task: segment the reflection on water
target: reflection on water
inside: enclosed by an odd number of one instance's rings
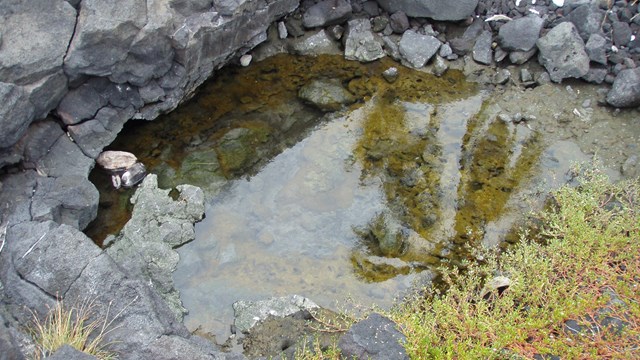
[[[228,336],[233,317],[231,304],[240,299],[257,299],[294,293],[306,296],[327,308],[351,298],[358,304],[388,306],[417,280],[424,280],[444,261],[456,262],[469,256],[467,245],[499,245],[506,237],[524,206],[522,199],[527,192],[535,191],[532,180],[540,167],[560,177],[570,161],[582,153],[571,142],[544,148],[539,133],[524,125],[499,120],[495,107],[487,107],[485,93],[479,93],[454,70],[442,78],[402,68],[397,82],[389,85],[380,75],[392,63],[388,60],[364,65],[333,57],[305,58],[278,56],[244,69],[229,69],[204,87],[195,99],[159,121],[128,126],[111,148],[133,152],[158,175],[161,186],[170,187],[184,182],[202,186],[209,200],[204,221],[196,225],[196,240],[178,250],[182,258],[173,279],[190,314],[184,319],[189,328],[212,333],[221,342]],[[324,115],[296,99],[296,89],[316,77],[337,79],[361,101],[343,112]],[[124,199],[102,189],[103,221],[117,230],[118,225],[103,220],[123,215]],[[96,233],[110,231],[94,225]],[[113,216],[105,215],[105,209],[113,211]]]

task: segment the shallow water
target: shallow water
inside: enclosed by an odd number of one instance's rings
[[[586,161],[596,149],[614,172],[635,151],[640,132],[637,111],[620,112],[614,119],[609,108],[580,108],[581,118],[571,112],[587,99],[596,100],[596,89],[576,84],[570,90],[557,86],[540,87],[532,91],[479,91],[454,70],[443,78],[402,68],[399,80],[391,86],[381,78],[381,71],[394,64],[387,60],[365,66],[336,57],[302,58],[279,55],[245,69],[229,68],[204,87],[198,96],[183,107],[153,123],[129,125],[111,148],[134,152],[158,177],[164,187],[186,182],[203,187],[209,200],[205,219],[196,225],[196,240],[179,249],[181,260],[173,279],[190,314],[184,320],[190,329],[214,335],[220,343],[228,336],[233,318],[232,303],[240,299],[258,299],[295,293],[308,297],[329,309],[352,298],[354,304],[388,307],[417,281],[426,281],[438,265],[472,257],[472,246],[497,246],[516,239],[514,230],[523,213],[539,205],[545,192],[566,182],[568,168],[576,161]],[[296,100],[296,89],[314,77],[337,78],[362,101],[341,112],[325,115]],[[96,239],[116,230],[123,217],[127,193],[116,193],[102,186],[100,222],[94,223],[90,233]],[[537,120],[518,124],[497,119],[498,113],[534,113]],[[587,136],[592,128],[600,129],[596,139]],[[91,178],[104,181],[98,171]]]

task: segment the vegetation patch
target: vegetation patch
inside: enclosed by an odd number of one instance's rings
[[[640,357],[640,290],[638,286],[640,279],[640,185],[638,180],[610,184],[605,176],[597,170],[584,170],[579,177],[579,185],[575,187],[566,186],[553,194],[551,204],[543,213],[530,216],[535,227],[521,235],[521,243],[501,254],[487,253],[481,263],[467,263],[464,272],[457,267],[442,269],[442,275],[447,289],[426,289],[387,314],[398,323],[407,338],[406,348],[412,359],[458,358],[463,359],[531,358],[554,355],[567,359],[615,358],[626,359]]]

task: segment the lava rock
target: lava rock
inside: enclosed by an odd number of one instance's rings
[[[33,220],[46,221],[51,220],[61,224],[66,224],[82,230],[97,216],[99,194],[96,188],[88,179],[74,176],[64,176],[56,178],[46,177],[39,178],[37,182],[37,187],[32,199],[31,210]]]
[[[540,51],[538,60],[546,69],[549,72],[551,80],[555,82],[561,82],[562,79],[572,77],[579,78],[587,74],[589,70],[589,58],[586,53],[584,47],[584,43],[577,30],[571,22],[566,22],[558,25],[537,41],[537,45]]]
[[[617,107],[633,107],[640,106],[640,68],[633,69],[629,69],[623,70],[617,75],[610,91],[607,95],[606,101],[611,105]]]
[[[237,332],[244,333],[248,332],[254,325],[270,316],[283,317],[294,314],[300,311],[310,310],[319,308],[319,306],[312,301],[304,297],[297,295],[290,295],[288,296],[271,298],[266,300],[256,301],[247,301],[241,300],[234,303],[233,306],[235,319],[234,324]]]
[[[587,41],[592,34],[600,32],[600,28],[603,22],[605,12],[597,7],[589,4],[585,4],[579,6],[570,13],[567,18],[570,22],[574,24],[579,34],[583,41]]]
[[[347,20],[352,15],[352,7],[348,0],[324,0],[308,8],[303,15],[303,25],[307,28],[322,27],[335,24],[339,24]]]
[[[70,126],[67,128],[70,135],[86,156],[96,159],[104,148],[115,140],[116,137],[123,127],[126,122],[133,116],[134,112],[132,108],[121,110],[108,107],[104,107],[98,112],[93,120],[86,121],[80,124]]]
[[[340,109],[344,106],[352,103],[356,101],[356,98],[347,90],[343,87],[339,80],[333,79],[316,79],[305,85],[298,91],[298,97],[304,101],[323,111],[336,111]]]
[[[371,28],[371,22],[367,19],[355,19],[348,22],[344,38],[344,55],[347,60],[354,60],[362,62],[370,62],[381,58],[385,56],[382,46],[375,38]]]
[[[516,50],[521,51],[529,51],[535,46],[538,39],[544,23],[543,19],[533,14],[525,17],[519,18],[512,21],[508,22],[500,27],[497,40],[501,48],[508,51],[512,51]]]
[[[528,51],[513,51],[509,53],[509,59],[511,63],[516,64],[523,64],[525,63],[534,56],[537,52],[537,48],[534,48]]]
[[[393,13],[400,11],[404,12],[408,17],[427,17],[435,20],[450,21],[456,21],[463,20],[472,15],[478,4],[478,0],[463,0],[453,1],[431,0],[377,0],[380,6],[388,12]]]
[[[437,53],[441,45],[441,42],[433,36],[429,35],[421,35],[412,30],[408,30],[403,35],[399,43],[399,50],[404,60],[406,60],[413,68],[421,68]]]
[[[598,34],[592,34],[589,39],[585,45],[585,49],[591,61],[599,63],[603,65],[607,65],[607,53],[606,55],[607,47],[607,41],[602,35]]]
[[[94,356],[81,351],[76,349],[69,345],[64,345],[59,348],[51,355],[46,357],[47,360],[97,360],[98,358]]]
[[[97,89],[89,84],[83,84],[83,85],[68,92],[63,98],[58,106],[57,111],[58,116],[61,118],[65,125],[72,125],[80,123],[81,121],[93,118],[100,109],[108,104],[108,100],[99,93]]]
[[[483,26],[483,21],[476,20],[464,31],[463,35],[450,40],[450,45],[452,49],[456,54],[460,55],[464,55],[468,53],[473,47],[478,36],[484,31]]]
[[[409,27],[409,20],[406,14],[401,11],[392,14],[389,19],[390,19],[389,24],[394,32],[400,34],[404,33]]]
[[[406,342],[406,338],[398,329],[396,324],[389,319],[377,313],[373,313],[363,320],[353,325],[345,334],[341,336],[338,345],[343,357],[348,358],[379,360],[404,360],[409,358],[401,343]]]
[[[615,21],[612,25],[613,44],[618,47],[627,46],[631,40],[633,33],[628,23],[619,21]]]
[[[483,31],[483,33],[477,38],[473,48],[472,55],[474,60],[482,64],[487,65],[491,64],[492,58],[492,51],[491,47],[492,43],[492,33],[489,31]]]
[[[9,83],[0,82],[0,128],[3,128],[0,132],[0,148],[8,147],[16,143],[26,131],[34,116],[34,109],[29,100],[29,96],[22,87]]]

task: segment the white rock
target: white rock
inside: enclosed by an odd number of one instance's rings
[[[240,63],[243,67],[247,67],[251,62],[252,60],[252,56],[249,54],[244,54],[240,59]]]

